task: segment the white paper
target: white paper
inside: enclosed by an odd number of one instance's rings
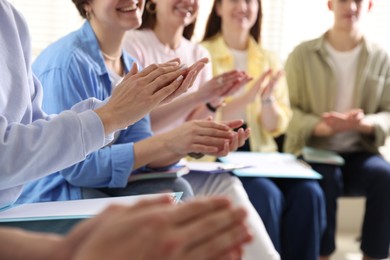
[[[66,219],[81,219],[93,217],[98,214],[111,204],[127,205],[131,205],[142,199],[148,199],[157,197],[162,194],[150,194],[146,195],[127,196],[119,197],[102,198],[94,199],[88,199],[78,200],[62,201],[35,203],[19,205],[0,212],[0,222],[13,222],[20,221],[43,220]],[[180,198],[182,193],[168,193],[175,198],[176,203]]]

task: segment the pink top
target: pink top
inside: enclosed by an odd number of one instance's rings
[[[161,43],[155,34],[152,30],[132,30],[127,33],[124,45],[125,50],[133,57],[137,59],[142,67],[145,67],[154,63],[162,63],[173,59],[179,57],[181,61],[189,66],[198,60],[205,57],[210,57],[208,51],[203,47],[186,39],[183,37],[179,47],[175,50],[173,50]],[[199,87],[212,78],[212,68],[210,62],[199,74],[193,86],[184,95],[197,91]],[[185,122],[188,115],[184,113],[182,116],[177,118],[168,125],[155,132],[165,132],[173,129]]]

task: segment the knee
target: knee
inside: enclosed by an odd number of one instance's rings
[[[317,181],[302,181],[295,189],[295,193],[301,198],[305,198],[313,200],[322,200],[324,197],[323,191]]]
[[[194,193],[190,184],[188,181],[181,177],[174,179],[173,187],[173,191],[176,192],[183,192],[182,196],[182,200],[184,200],[195,197],[194,196]]]
[[[246,191],[250,197],[253,196],[260,199],[268,200],[273,204],[277,204],[284,199],[284,195],[283,194],[276,184],[271,180],[266,178],[242,178],[241,180]]]
[[[390,166],[388,167],[384,167],[379,169],[373,170],[370,172],[371,178],[372,183],[374,183],[373,187],[375,187],[374,189],[378,191],[390,193],[390,188],[389,190],[390,184]]]

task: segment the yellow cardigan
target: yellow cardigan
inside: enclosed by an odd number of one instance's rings
[[[274,92],[275,100],[279,106],[281,111],[279,115],[277,129],[273,132],[269,132],[262,127],[260,119],[261,107],[260,96],[256,97],[255,101],[247,105],[246,110],[246,124],[251,128],[250,145],[252,151],[261,152],[270,152],[278,150],[273,138],[285,132],[291,116],[291,111],[289,103],[289,95],[285,77],[282,76],[276,86]],[[265,50],[251,37],[248,48],[248,55],[247,74],[255,79],[244,87],[247,92],[252,87],[254,82],[260,77],[262,73],[271,68],[276,71],[282,68],[280,62],[269,52]],[[234,69],[234,61],[229,49],[225,43],[221,34],[201,43],[209,51],[211,58],[214,77],[215,76]],[[233,98],[227,98],[225,102],[229,102]]]

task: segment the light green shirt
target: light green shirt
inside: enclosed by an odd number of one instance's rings
[[[331,64],[329,55],[325,47],[325,34],[317,39],[305,42],[296,47],[289,56],[285,66],[286,76],[289,88],[290,102],[293,112],[293,116],[286,133],[285,148],[286,152],[290,152],[299,155],[303,146],[308,146],[325,149],[329,149],[329,138],[312,136],[315,125],[321,121],[321,114],[334,110],[337,90],[337,86],[334,71]],[[390,130],[390,58],[384,49],[364,39],[358,61],[356,78],[352,101],[353,107],[363,109],[367,120],[373,124],[375,129],[374,135],[359,135],[359,144],[363,150],[378,153],[378,148],[384,144]]]

